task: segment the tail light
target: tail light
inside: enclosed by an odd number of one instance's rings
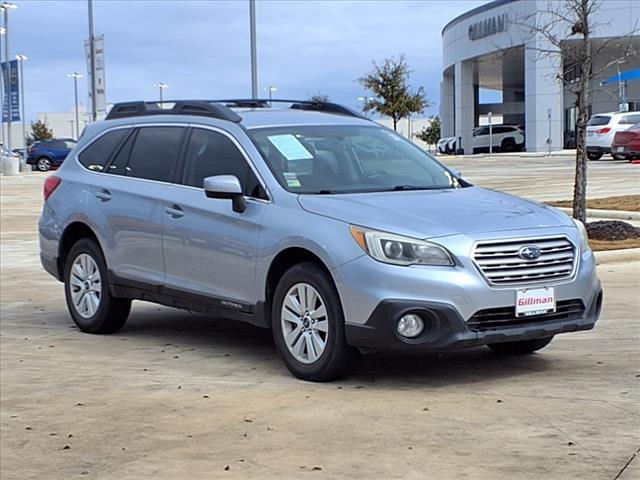
[[[597,134],[606,134],[610,132],[611,130],[611,128],[609,127],[605,127],[596,131]]]
[[[45,203],[61,183],[61,179],[56,176],[49,176],[44,183],[44,197]]]

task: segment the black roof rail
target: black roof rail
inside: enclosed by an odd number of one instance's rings
[[[320,111],[321,112],[332,113],[357,117],[364,118],[361,114],[356,111],[342,105],[330,102],[303,100],[271,99],[227,99],[225,100],[212,100],[212,102],[223,104],[232,108],[270,108],[273,104],[284,103],[289,104],[291,109]]]
[[[160,115],[190,115],[212,117],[236,123],[241,123],[242,117],[225,105],[215,102],[199,100],[190,101],[188,100],[180,100],[178,101],[150,102],[138,101],[118,103],[113,106],[106,117],[106,120],[141,116]]]

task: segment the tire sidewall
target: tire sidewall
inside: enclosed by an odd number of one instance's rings
[[[323,270],[309,263],[294,266],[284,274],[275,291],[272,306],[271,319],[274,341],[278,351],[288,369],[296,376],[306,379],[320,378],[328,368],[337,352],[344,344],[344,316],[338,294],[333,283]],[[327,336],[327,342],[324,350],[319,359],[311,364],[306,364],[297,360],[289,350],[284,339],[282,328],[281,311],[284,300],[290,289],[297,283],[306,283],[314,287],[322,298],[326,309],[329,328]]]
[[[68,309],[74,321],[82,331],[90,333],[100,333],[107,319],[108,302],[110,301],[106,264],[105,264],[101,250],[93,241],[86,239],[82,239],[75,244],[70,251],[65,264],[65,281],[64,285],[65,291],[65,296]],[[93,259],[99,270],[101,281],[100,303],[96,312],[92,317],[86,318],[81,315],[76,311],[71,294],[70,280],[71,269],[77,257],[82,254],[87,254]]]

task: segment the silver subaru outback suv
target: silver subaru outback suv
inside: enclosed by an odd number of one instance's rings
[[[305,380],[326,381],[347,373],[363,348],[412,352],[437,351],[487,345],[500,354],[527,354],[545,347],[557,333],[592,329],[601,311],[602,291],[583,225],[554,208],[475,186],[402,137],[340,105],[318,102],[272,101],[254,100],[220,101],[179,101],[161,104],[134,102],[115,105],[105,121],[90,125],[60,169],[44,183],[45,202],[39,225],[42,265],[64,285],[69,313],[81,330],[91,333],[112,333],[124,326],[134,299],[240,320],[271,329],[277,349],[291,373]]]

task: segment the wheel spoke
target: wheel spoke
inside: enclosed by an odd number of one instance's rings
[[[315,351],[318,352],[318,356],[324,351],[325,345],[326,342],[321,338],[320,334],[316,331],[312,331],[310,337],[311,338],[314,345]]]
[[[299,317],[294,313],[290,311],[286,308],[283,309],[283,314],[282,316],[284,321],[286,321],[292,323],[297,326],[300,326],[302,322],[301,321]]]
[[[296,313],[300,315],[302,315],[304,312],[300,303],[296,297],[292,293],[288,294],[286,298],[285,305],[289,307],[291,309]]]
[[[77,275],[73,274],[70,277],[70,282],[73,287],[75,287],[82,288],[83,284],[83,283],[79,277]]]
[[[88,297],[89,313],[93,316],[97,310],[99,304],[99,300],[96,293],[94,292],[88,292],[86,296]]]
[[[298,358],[302,357],[303,352],[305,345],[305,339],[304,335],[300,335],[297,340],[295,344],[293,345],[291,350],[294,355]]]
[[[305,335],[304,337],[306,345],[307,355],[308,361],[312,362],[316,360],[318,355],[316,353],[311,335]]]
[[[307,312],[309,307],[307,303],[306,292],[307,288],[308,288],[306,284],[300,284],[297,289],[297,292],[301,307],[301,314]]]
[[[321,303],[319,307],[311,313],[311,317],[314,319],[318,320],[319,319],[326,318],[326,310],[325,305]]]
[[[287,344],[291,347],[293,347],[296,343],[302,331],[302,326],[300,325],[292,329],[286,337],[285,340]]]
[[[317,321],[314,326],[316,330],[327,333],[328,331],[328,321],[326,320],[319,320],[321,321]]]
[[[306,302],[307,306],[306,307],[308,311],[312,311],[315,310],[317,299],[318,297],[316,292],[314,288],[307,287],[306,290]]]

